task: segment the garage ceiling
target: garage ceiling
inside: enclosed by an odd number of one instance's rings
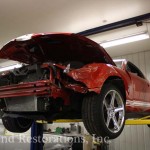
[[[107,0],[103,1],[97,0],[54,0],[56,1],[48,0],[31,0],[33,1],[27,0],[0,0],[0,47],[5,43],[11,39],[15,38],[15,37],[29,33],[44,32],[78,32],[82,31],[99,26],[105,25],[111,23],[133,17],[148,13],[150,12],[150,1],[146,0],[112,0],[114,1]],[[122,46],[118,46],[111,48],[107,49],[108,53],[113,56],[125,54],[120,52],[120,50],[125,51],[125,49],[130,51],[129,48],[132,47],[134,51],[145,50],[150,49],[149,40],[139,42],[141,46],[137,48],[137,43],[126,44]],[[103,33],[102,37],[107,36],[110,38],[113,33],[118,32],[118,30],[114,31]],[[126,32],[126,29],[120,29]],[[120,37],[120,31],[117,37]],[[107,40],[101,38],[99,40]],[[93,35],[92,37],[94,40],[95,38]]]

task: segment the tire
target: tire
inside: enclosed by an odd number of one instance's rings
[[[4,116],[3,118],[2,116],[2,121],[4,126],[8,131],[17,133],[21,133],[25,132],[30,129],[31,126],[33,122],[31,119],[23,118],[22,117],[14,118],[8,116]]]
[[[125,121],[125,100],[122,95],[120,91],[113,85],[109,83],[108,83],[103,86],[103,87],[100,94],[92,93],[91,93],[88,95],[83,99],[82,110],[82,117],[85,127],[90,134],[93,135],[105,137],[109,137],[109,139],[113,139],[119,136],[121,133],[124,127]]]
[[[150,128],[150,124],[146,125]]]

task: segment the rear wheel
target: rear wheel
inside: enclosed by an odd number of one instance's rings
[[[3,118],[2,116],[2,121],[4,126],[7,130],[11,132],[22,133],[28,131],[31,126],[33,122],[31,119],[23,118],[24,117],[13,118],[8,116],[4,116]]]
[[[111,139],[113,139],[119,136],[122,131],[124,127],[125,117],[125,112],[124,99],[121,93],[116,87],[109,83],[104,85],[99,95],[94,93],[95,94],[91,94],[84,98],[82,108],[82,116],[84,124],[87,130],[90,134],[94,134],[98,136],[106,137],[107,136]]]

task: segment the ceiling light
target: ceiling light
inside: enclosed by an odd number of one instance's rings
[[[149,38],[149,34],[145,33],[141,33],[141,34],[134,35],[122,38],[113,40],[100,43],[101,46],[105,48],[110,47],[111,47],[124,44],[133,42],[142,40],[147,39]]]
[[[0,72],[11,70],[13,70],[13,69],[22,67],[22,64],[17,64],[13,65],[5,67],[0,68]]]

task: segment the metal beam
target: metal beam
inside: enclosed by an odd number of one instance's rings
[[[150,116],[148,116],[138,119],[127,119],[125,122],[126,125],[150,125]]]
[[[138,25],[142,25],[142,21],[149,20],[150,18],[150,13],[149,13],[142,15],[127,19],[116,22],[102,26],[101,26],[87,30],[77,33],[84,36],[87,36],[100,33],[103,32],[104,32],[116,29],[128,26],[136,24],[138,27]]]
[[[150,124],[150,116],[147,116],[142,118],[136,119],[127,119],[125,122],[126,125],[145,125]],[[78,122],[82,122],[82,119],[59,119],[52,122],[55,123],[65,123]],[[42,123],[40,124],[44,123],[48,123],[48,122],[40,120],[38,120],[37,123]]]
[[[144,120],[137,119],[135,120],[126,120],[125,124],[128,125],[149,125],[150,123],[150,119]]]

